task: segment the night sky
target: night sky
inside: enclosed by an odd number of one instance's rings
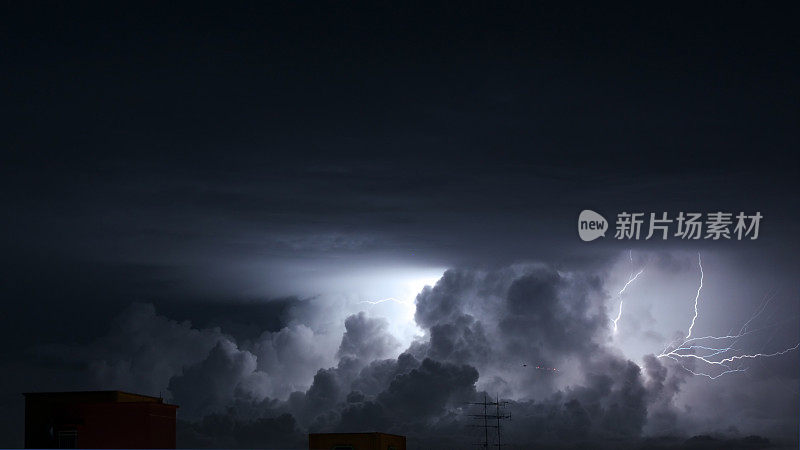
[[[2,271],[0,447],[23,446],[23,392],[116,388],[165,398],[179,405],[178,446],[304,448],[308,431],[385,431],[409,436],[410,448],[467,448],[478,439],[467,404],[488,395],[509,401],[505,435],[514,448],[756,448],[760,441],[797,449],[800,341],[798,107],[798,11],[776,3],[741,8],[726,4],[646,6],[424,3],[269,3],[220,7],[44,4],[4,5],[0,52],[2,64]],[[618,213],[720,212],[763,214],[758,239],[643,239],[614,239]],[[698,298],[693,336],[739,337],[690,343],[728,349],[718,357],[763,354],[717,366],[692,357],[668,358],[669,350],[686,341]],[[611,227],[605,238],[583,243],[577,233],[577,215],[586,208],[603,214]],[[682,352],[703,356],[715,350],[695,347]]]

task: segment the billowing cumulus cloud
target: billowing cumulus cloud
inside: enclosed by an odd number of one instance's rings
[[[489,272],[449,270],[434,287],[423,290],[417,298],[417,322],[429,330],[429,340],[413,348],[417,355],[422,354],[436,358],[471,363],[481,372],[480,387],[515,397],[550,394],[559,383],[552,373],[534,370],[537,366],[546,368],[575,367],[588,362],[590,358],[606,352],[602,344],[606,336],[608,319],[605,312],[606,295],[599,277],[593,274],[563,273],[543,265],[525,265]]]
[[[245,399],[262,400],[270,389],[270,378],[267,373],[257,370],[257,359],[252,353],[238,349],[232,342],[225,340],[218,343],[202,362],[188,368],[170,380],[168,388],[176,400],[180,401],[188,415],[217,412],[233,399],[241,398]]]
[[[127,308],[113,323],[109,334],[86,348],[79,349],[80,357],[86,360],[92,377],[98,385],[108,389],[115,388],[153,394],[163,392],[168,386],[172,378],[180,374],[187,368],[199,363],[208,357],[210,351],[220,343],[228,339],[218,328],[196,329],[188,322],[178,322],[158,314],[152,304],[134,303]]]
[[[198,327],[162,316],[150,304],[133,304],[120,315],[108,336],[77,350],[98,387],[127,389],[146,393],[159,392],[180,406],[180,444],[198,447],[301,446],[306,432],[379,430],[407,435],[411,439],[445,445],[466,445],[475,440],[471,404],[486,397],[503,399],[514,419],[504,425],[504,434],[510,443],[551,447],[593,445],[597,448],[643,444],[649,436],[672,436],[659,444],[666,448],[681,447],[679,410],[675,402],[687,379],[687,372],[648,354],[640,365],[625,358],[611,343],[608,311],[614,297],[607,293],[602,272],[565,270],[542,264],[521,264],[495,270],[449,269],[434,286],[425,287],[417,296],[415,321],[424,333],[403,349],[389,330],[387,319],[360,312],[345,318],[342,332],[334,337],[297,317],[277,330],[265,331],[251,340],[232,336],[215,327]]]
[[[345,330],[338,353],[338,357],[360,360],[366,362],[385,357],[400,345],[392,335],[387,333],[388,324],[385,319],[368,318],[363,311],[347,318],[345,322]]]

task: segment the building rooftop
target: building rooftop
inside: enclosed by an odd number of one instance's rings
[[[338,435],[342,436],[365,435],[375,435],[392,436],[401,438],[405,438],[405,436],[388,433],[380,432],[332,432],[330,433],[324,432],[322,433],[309,433],[309,436],[318,435],[334,436]]]
[[[59,392],[45,392],[23,393],[27,400],[57,402],[92,403],[158,403],[177,407],[177,405],[169,405],[164,403],[162,398],[132,393],[116,390],[111,390],[107,391],[81,391]]]

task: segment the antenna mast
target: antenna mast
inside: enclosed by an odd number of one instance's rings
[[[491,447],[497,447],[499,450],[501,446],[507,444],[501,444],[501,419],[510,419],[510,414],[506,415],[501,412],[501,407],[506,405],[508,402],[499,400],[499,394],[494,402],[489,401],[484,392],[484,398],[482,402],[471,402],[470,405],[483,406],[483,412],[478,414],[470,414],[469,416],[475,419],[482,420],[483,424],[471,425],[474,427],[479,427],[484,429],[484,442],[475,443],[475,445],[480,445],[483,449],[487,450]],[[495,428],[497,435],[497,443],[490,443],[489,438],[489,428]],[[489,406],[495,406],[495,413],[491,415],[488,411]],[[490,424],[490,419],[497,424]]]

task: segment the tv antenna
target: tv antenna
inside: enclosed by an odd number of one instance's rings
[[[471,414],[469,416],[481,422],[471,426],[484,429],[484,441],[473,444],[478,445],[485,449],[492,447],[500,448],[506,445],[501,443],[501,420],[506,419],[510,419],[511,415],[502,413],[501,408],[509,403],[506,401],[500,401],[498,396],[495,401],[491,401],[484,392],[484,398],[482,402],[471,402],[468,404],[483,407],[483,413]],[[496,443],[490,443],[490,427],[496,430]],[[494,413],[490,412],[490,407],[494,407]]]

